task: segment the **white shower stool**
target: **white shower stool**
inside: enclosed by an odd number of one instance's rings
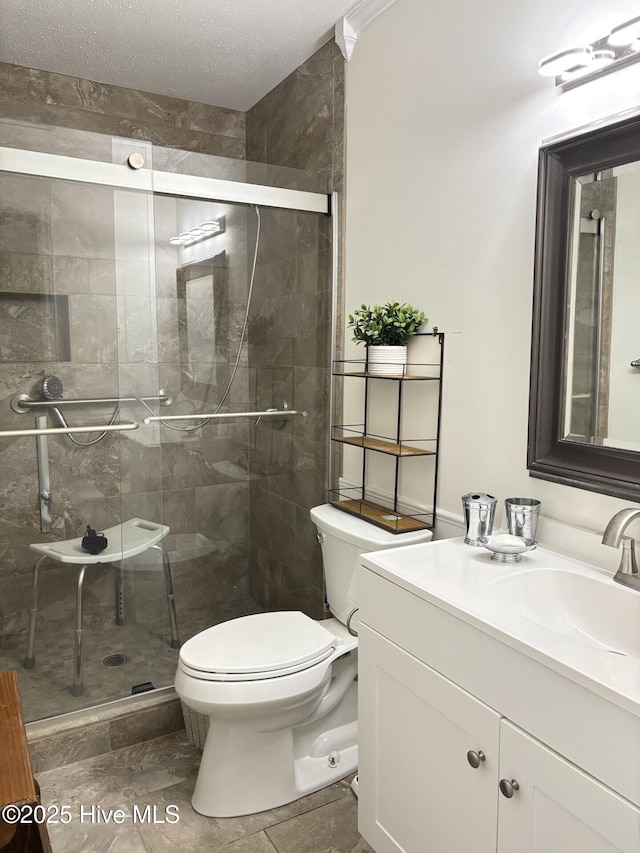
[[[29,617],[28,646],[23,666],[28,669],[35,667],[35,635],[37,614],[39,573],[42,564],[47,558],[62,563],[80,565],[77,592],[74,667],[74,679],[71,691],[73,696],[81,696],[84,690],[82,660],[83,628],[83,599],[82,595],[85,572],[89,566],[102,563],[111,564],[118,569],[118,587],[116,607],[116,625],[124,625],[124,587],[123,562],[150,549],[159,550],[162,555],[166,595],[170,619],[172,648],[180,648],[170,562],[167,552],[160,543],[171,529],[167,526],[137,518],[132,519],[102,531],[109,542],[107,547],[98,554],[92,555],[81,547],[82,537],[49,543],[33,543],[29,547],[42,555],[35,563],[33,572],[32,601]]]

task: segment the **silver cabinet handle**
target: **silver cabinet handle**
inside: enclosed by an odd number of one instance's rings
[[[640,368],[640,358],[638,359],[633,360],[630,362],[630,366],[633,368]]]
[[[472,768],[476,769],[480,767],[481,763],[486,760],[486,756],[481,750],[475,751],[471,750],[467,752],[467,758],[468,762]]]
[[[511,798],[514,796],[515,792],[519,790],[519,784],[514,778],[510,781],[506,779],[501,779],[499,783],[499,788],[501,793],[507,798]]]

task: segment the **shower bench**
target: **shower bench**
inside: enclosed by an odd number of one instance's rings
[[[83,587],[86,570],[90,566],[98,564],[112,564],[118,571],[118,579],[116,599],[116,624],[122,626],[124,622],[124,561],[153,548],[161,553],[171,633],[170,647],[176,649],[180,647],[170,562],[169,556],[160,543],[169,532],[168,526],[136,518],[127,521],[102,531],[109,542],[107,547],[98,554],[90,554],[81,547],[82,537],[49,543],[32,543],[30,548],[41,554],[33,567],[32,602],[30,608],[27,650],[23,665],[27,670],[35,667],[35,637],[38,601],[38,586],[40,570],[44,561],[48,559],[65,564],[75,564],[81,566],[78,577],[76,612],[74,667],[74,677],[71,694],[78,697],[84,692],[83,675]]]

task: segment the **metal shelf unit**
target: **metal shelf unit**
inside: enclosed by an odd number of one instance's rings
[[[364,519],[388,531],[399,534],[422,529],[433,529],[436,519],[436,503],[438,479],[438,456],[440,432],[444,351],[444,332],[424,333],[420,337],[434,337],[439,347],[439,360],[428,363],[410,363],[398,374],[375,375],[369,372],[366,360],[338,360],[333,363],[333,376],[364,380],[364,423],[353,425],[337,424],[332,426],[331,437],[333,442],[362,449],[362,472],[360,486],[330,489],[330,502],[339,509]],[[421,438],[406,438],[403,429],[403,389],[406,383],[438,383],[435,435]],[[405,460],[433,456],[433,492],[430,512],[410,513],[400,511],[398,503],[398,489],[401,463]],[[379,435],[371,432],[371,383],[390,382],[397,384],[397,403],[395,435]],[[385,506],[367,496],[367,470],[369,453],[384,454],[394,459],[394,478],[391,505]]]

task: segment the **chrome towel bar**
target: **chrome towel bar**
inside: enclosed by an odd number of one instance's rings
[[[92,425],[77,426],[66,428],[57,427],[53,428],[39,428],[8,430],[0,430],[0,438],[48,435],[64,435],[72,433],[84,433],[107,432],[128,431],[138,429],[140,425],[136,422],[125,422],[120,424]]]
[[[201,419],[199,420],[212,419],[249,418],[276,417],[281,417],[296,416],[307,417],[308,413],[305,411],[284,409],[268,409],[270,410],[247,412],[235,412],[203,414],[191,414],[145,417],[143,423],[148,424],[156,422]]]

